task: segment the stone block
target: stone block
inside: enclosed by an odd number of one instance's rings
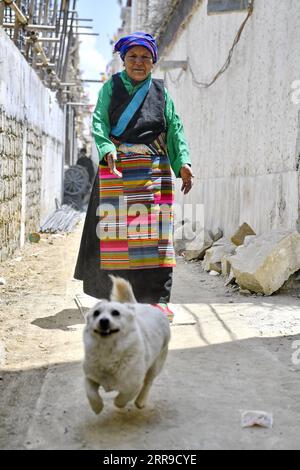
[[[230,255],[224,255],[221,261],[221,267],[222,275],[226,277],[230,275],[231,270]]]
[[[212,247],[213,243],[212,239],[211,239],[207,230],[201,229],[203,230],[197,230],[196,235],[193,241],[186,243],[185,253],[185,257],[187,261],[198,260],[203,260],[205,255],[206,251]]]
[[[176,254],[182,254],[186,249],[186,244],[194,240],[197,234],[193,231],[192,227],[192,223],[188,221],[187,221],[181,225],[175,230],[174,235],[174,245]]]
[[[224,233],[222,229],[220,228],[218,228],[215,232],[211,231],[209,231],[209,235],[213,242],[216,242],[223,238]]]
[[[235,278],[238,285],[243,289],[247,289],[253,292],[271,295],[279,290],[292,274],[300,269],[300,234],[295,231],[275,231],[251,239],[246,247],[241,246],[236,254],[230,260]]]
[[[214,270],[220,273],[222,272],[222,266],[221,262],[225,255],[232,255],[235,251],[236,247],[229,242],[225,243],[223,238],[223,244],[215,244],[206,252],[202,266],[205,271],[209,271]]]
[[[245,222],[231,238],[232,243],[236,245],[236,246],[240,246],[244,244],[245,237],[249,236],[250,235],[256,235],[256,234],[252,228],[246,223]]]

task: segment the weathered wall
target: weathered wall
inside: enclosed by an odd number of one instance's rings
[[[24,240],[29,233],[38,229],[41,223],[55,208],[55,198],[61,200],[62,179],[63,175],[64,129],[64,116],[49,90],[45,88],[40,80],[1,28],[0,29],[0,178],[0,261],[9,257]]]
[[[252,18],[248,22],[233,56],[230,67],[213,86],[207,89],[198,87],[194,82],[190,71],[182,72],[177,68],[166,74],[166,83],[174,99],[176,107],[184,122],[197,178],[193,194],[185,200],[205,204],[205,218],[207,228],[223,227],[227,235],[231,235],[241,222],[247,221],[259,233],[278,227],[295,228],[298,217],[299,195],[298,173],[300,149],[300,138],[299,107],[291,102],[291,85],[294,80],[300,79],[300,58],[298,51],[300,40],[300,8],[298,0],[257,0]],[[246,12],[207,16],[207,0],[204,0],[185,27],[165,54],[164,60],[189,60],[198,81],[208,82],[224,63],[239,27],[246,16]]]

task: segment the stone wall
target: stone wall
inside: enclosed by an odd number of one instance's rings
[[[21,124],[6,116],[3,107],[0,111],[0,261],[7,258],[10,255],[18,248],[20,241],[21,203],[22,167],[22,160],[20,156],[22,152]]]
[[[0,262],[8,258],[27,240],[30,233],[39,230],[40,225],[49,214],[55,210],[55,200],[61,201],[63,178],[64,152],[64,114],[57,104],[53,95],[43,84],[1,28],[0,29]]]

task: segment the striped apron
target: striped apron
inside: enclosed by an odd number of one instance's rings
[[[173,212],[174,194],[174,187],[169,160],[164,147],[164,136],[160,136],[153,144],[149,145],[142,144],[138,145],[122,144],[117,145],[118,156],[117,169],[123,174],[121,179],[111,173],[107,166],[100,165],[99,169],[100,189],[98,215],[100,221],[97,228],[97,232],[100,243],[100,261],[101,269],[110,271],[119,270],[131,270],[161,268],[171,268],[176,266],[173,238],[173,230],[174,216]]]

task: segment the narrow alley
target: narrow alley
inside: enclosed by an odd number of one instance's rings
[[[169,450],[170,456],[202,450],[300,450],[300,54],[300,0],[87,0],[0,0],[0,450],[97,450],[95,459],[107,452],[132,451],[133,455]],[[112,274],[130,282],[119,287],[110,298]],[[97,301],[112,298],[124,304],[103,304],[90,311]],[[149,403],[142,408],[151,385]],[[88,311],[87,332],[82,340]]]
[[[176,304],[171,346],[166,366],[152,389],[149,406],[141,412],[131,405],[121,412],[113,407],[111,394],[106,394],[104,412],[96,418],[91,411],[85,396],[81,361],[83,357],[82,335],[84,320],[74,301],[75,297],[82,294],[81,282],[72,279],[82,226],[69,236],[43,235],[39,244],[28,245],[17,257],[3,264],[1,273],[8,279],[7,285],[0,288],[1,308],[1,342],[0,447],[4,449],[194,449],[299,449],[300,366],[292,363],[293,341],[300,341],[300,298],[282,294],[271,297],[245,297],[225,287],[222,280],[203,272],[200,263],[186,263],[182,258],[178,259],[172,302]],[[241,413],[248,410],[262,410],[273,414],[274,424],[272,429],[241,429]]]

